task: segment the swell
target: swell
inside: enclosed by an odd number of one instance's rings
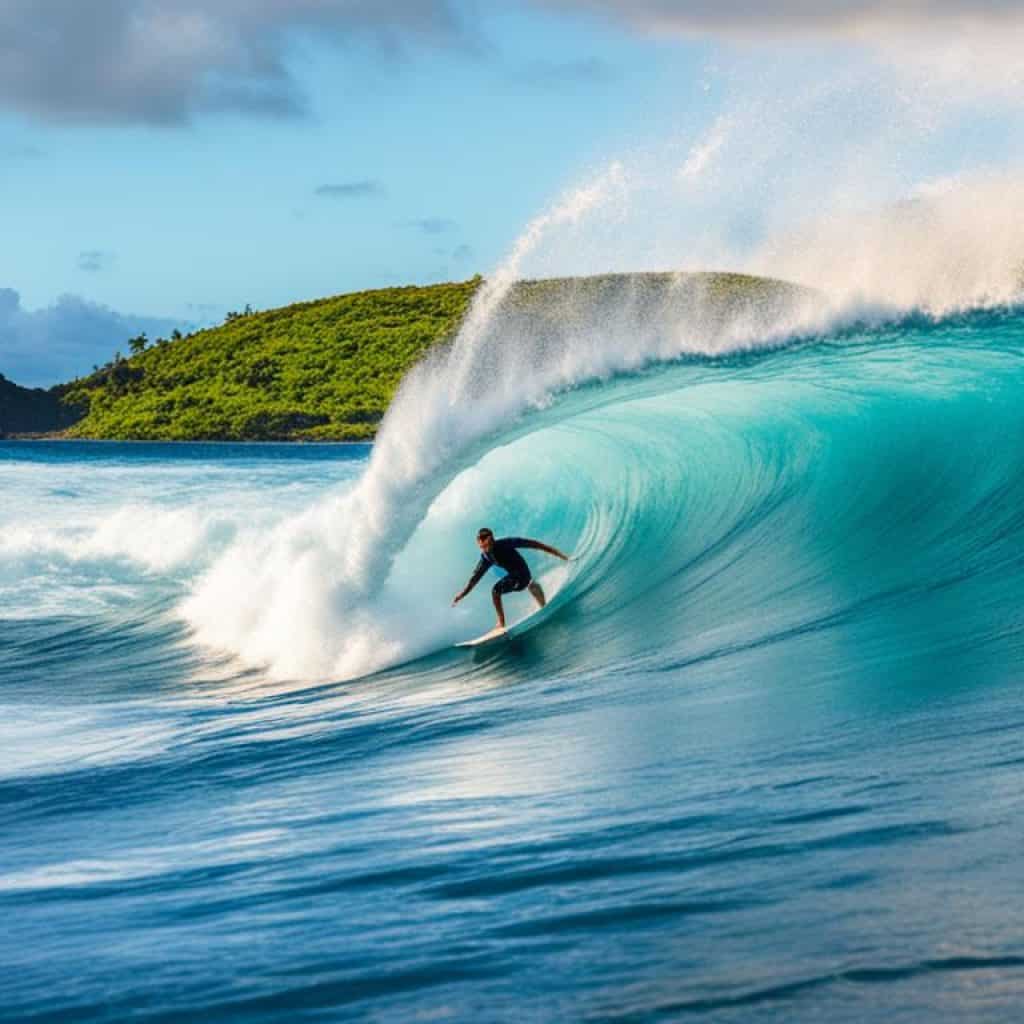
[[[365,474],[350,492],[308,509],[265,538],[249,538],[232,548],[208,573],[182,610],[201,642],[237,653],[244,662],[266,665],[279,677],[356,676],[408,656],[408,645],[396,642],[366,614],[431,505],[458,475],[491,448],[535,427],[534,416],[568,390],[690,352],[733,351],[778,340],[813,297],[790,286],[733,275],[647,275],[592,279],[577,285],[513,290],[507,275],[497,274],[495,286],[482,289],[458,338],[408,374],[386,417]]]
[[[906,641],[932,651],[958,649],[976,639],[1012,644],[1015,621],[999,595],[1019,571],[1024,421],[1018,409],[1022,318],[1012,309],[935,319],[918,315],[880,326],[851,326],[838,335],[770,350],[657,362],[556,394],[548,403],[461,447],[412,492],[406,513],[416,521],[398,533],[371,590],[343,593],[346,533],[332,533],[329,515],[365,511],[345,504],[315,508],[282,539],[243,556],[278,559],[262,577],[271,586],[282,583],[281,551],[305,561],[311,575],[283,574],[289,602],[301,595],[309,613],[296,637],[295,617],[287,615],[290,666],[300,677],[306,662],[302,634],[313,635],[322,654],[325,631],[338,637],[329,671],[352,677],[429,654],[486,627],[489,601],[481,597],[453,614],[447,607],[472,564],[471,535],[485,521],[501,532],[537,535],[579,556],[566,576],[537,556],[534,568],[557,597],[558,611],[542,628],[549,668],[645,662],[650,667],[678,665],[800,640],[803,634],[846,630],[882,646],[885,616],[900,616]],[[272,661],[282,640],[272,626],[255,652]],[[236,564],[219,581],[237,587]],[[984,610],[970,603],[984,594]]]
[[[546,672],[663,672],[759,658],[827,636],[840,657],[866,664],[887,657],[896,623],[908,657],[953,658],[975,668],[1020,653],[1012,592],[1021,571],[1023,417],[1019,410],[1024,317],[1013,307],[937,319],[918,313],[879,325],[853,324],[828,335],[764,349],[656,361],[577,385],[472,442],[442,464],[408,503],[416,524],[390,552],[391,565],[358,604],[338,601],[332,515],[347,508],[344,496],[246,527],[243,514],[186,503],[154,517],[141,507],[121,509],[89,535],[42,526],[26,542],[8,530],[0,563],[17,589],[41,566],[79,573],[92,591],[106,579],[113,593],[101,614],[33,616],[3,622],[5,677],[30,688],[64,671],[66,693],[81,686],[151,692],[185,676],[197,684],[233,676],[242,689],[260,678],[192,643],[175,610],[191,579],[211,563],[233,589],[260,578],[268,587],[245,596],[260,605],[246,631],[279,617],[263,638],[264,663],[284,649],[300,656],[292,674],[302,682],[322,673],[299,671],[328,649],[327,675],[356,677],[384,669],[394,678],[498,678],[543,660]],[[553,598],[554,614],[510,649],[512,661],[492,651],[476,661],[447,653],[448,644],[483,631],[490,615],[485,586],[453,613],[448,604],[472,567],[474,530],[485,521],[500,532],[535,534],[578,556],[569,571],[537,554],[532,563]],[[303,559],[318,582],[309,593],[281,564],[280,554]],[[298,620],[317,646],[305,649],[292,628]],[[508,609],[515,618],[528,609],[517,596]]]
[[[530,473],[515,476],[517,462],[536,468],[539,450],[551,448],[554,470],[539,483],[550,505],[533,517],[528,507],[508,517],[580,550],[582,565],[561,594],[579,631],[576,656],[595,665],[646,658],[648,668],[667,668],[798,641],[811,632],[850,633],[870,641],[862,657],[891,643],[894,616],[904,625],[899,638],[910,649],[960,651],[971,646],[1015,644],[1014,593],[1021,564],[1024,417],[1019,412],[1021,319],[1015,315],[978,314],[937,323],[921,321],[767,356],[667,368],[602,388],[599,404],[585,397],[577,414],[571,398],[536,435],[514,443],[512,454],[482,460],[481,473],[495,472],[513,491],[531,486]]]

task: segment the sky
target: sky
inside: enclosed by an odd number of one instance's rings
[[[948,0],[787,0],[773,5],[724,0],[159,0],[0,0],[0,374],[29,386],[51,385],[104,363],[140,329],[152,336],[215,322],[247,304],[260,309],[357,289],[464,279],[494,269],[528,222],[568,189],[600,172],[616,154],[637,153],[666,141],[681,147],[680,165],[699,172],[714,156],[738,90],[765,98],[780,80],[791,86],[817,61],[819,77],[842,65],[908,70],[967,104],[1011,103],[1022,82],[1018,40],[1024,26],[1017,2]],[[976,105],[968,144],[980,158],[1003,159],[1007,143],[1003,126],[978,117]],[[932,146],[936,177],[964,143],[963,131]],[[617,246],[611,236],[591,269]],[[706,218],[723,215],[708,201]]]

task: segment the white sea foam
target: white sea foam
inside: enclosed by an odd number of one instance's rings
[[[120,606],[145,593],[154,581],[178,587],[216,560],[233,542],[248,531],[259,534],[308,505],[331,481],[320,467],[305,475],[290,466],[285,474],[267,459],[242,471],[230,464],[167,461],[159,465],[114,459],[88,460],[62,467],[61,487],[54,488],[53,463],[15,461],[4,465],[0,514],[0,599],[9,618],[100,611],[112,603]]]

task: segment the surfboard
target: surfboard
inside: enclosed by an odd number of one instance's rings
[[[510,639],[521,634],[547,616],[552,611],[552,604],[550,600],[544,608],[536,608],[504,628],[496,627],[484,634],[473,639],[456,643],[455,647],[476,647],[492,643],[504,639]]]
[[[509,631],[508,627],[496,627],[488,632],[476,638],[454,644],[457,647],[476,647],[506,637]]]

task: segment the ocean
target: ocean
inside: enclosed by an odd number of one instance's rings
[[[24,1022],[319,1021],[1005,1021],[1017,1018],[1024,995],[1021,846],[1024,839],[1024,313],[1006,307],[858,320],[709,352],[612,346],[573,364],[547,348],[543,382],[459,351],[404,387],[375,446],[4,442],[0,458],[0,1020]],[[492,624],[488,579],[454,610],[450,606],[476,561],[475,530],[484,524],[500,535],[532,535],[575,555],[569,566],[533,551],[529,562],[553,598],[550,615],[519,638],[474,652],[452,648]],[[507,598],[512,619],[527,613],[528,595]]]

